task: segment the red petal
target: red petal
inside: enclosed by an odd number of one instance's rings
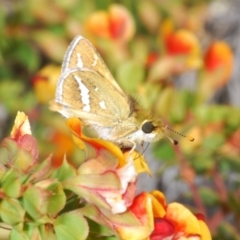
[[[150,238],[152,240],[160,240],[173,235],[175,230],[174,227],[174,225],[169,221],[165,219],[159,218],[155,218],[154,221],[154,230],[151,235]]]

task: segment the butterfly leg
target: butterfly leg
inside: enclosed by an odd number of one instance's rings
[[[128,158],[129,162],[131,160],[132,162],[132,160],[131,156],[134,151],[135,150],[137,145],[136,142],[129,140],[129,144],[130,143],[133,145],[130,151],[129,152],[129,156],[128,154],[129,158],[128,156],[129,160]]]

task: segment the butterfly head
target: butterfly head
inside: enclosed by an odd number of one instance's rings
[[[164,136],[165,136],[165,131],[164,133],[165,127],[161,120],[154,120],[146,119],[148,120],[144,120],[141,125],[141,130],[143,134],[144,138],[143,140],[149,142],[153,142],[157,141]]]

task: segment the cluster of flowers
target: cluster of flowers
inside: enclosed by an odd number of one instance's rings
[[[76,239],[72,237],[77,233],[78,239],[86,239],[92,229],[89,221],[94,222],[107,229],[100,234],[107,236],[115,235],[120,239],[138,240],[147,239],[201,239],[210,240],[211,236],[203,218],[200,214],[194,215],[184,206],[176,202],[167,204],[163,193],[159,191],[143,192],[136,196],[136,183],[138,174],[142,172],[150,172],[144,158],[135,152],[130,155],[128,151],[124,153],[114,144],[99,139],[89,138],[83,134],[80,120],[75,118],[68,119],[67,124],[71,131],[74,141],[82,150],[86,151],[86,159],[78,166],[72,166],[65,158],[58,170],[51,166],[51,156],[41,162],[39,160],[36,140],[31,134],[28,118],[24,113],[19,112],[10,136],[2,140],[0,147],[0,178],[1,186],[0,219],[12,227],[11,238],[18,237],[18,239],[30,239],[34,236],[47,237],[54,235],[59,239]],[[73,198],[77,199],[74,206],[70,208]]]

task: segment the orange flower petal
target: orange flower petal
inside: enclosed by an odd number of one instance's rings
[[[191,32],[187,30],[184,29],[180,29],[175,32],[171,34],[168,35],[166,41],[166,46],[169,53],[170,54],[176,55],[177,54],[198,54],[200,50],[199,42],[195,35]]]
[[[121,4],[111,4],[107,13],[107,11],[97,11],[91,14],[87,20],[85,25],[87,32],[96,36],[99,37],[125,42],[132,38],[132,37],[135,32],[135,25],[133,19],[133,18],[130,13],[125,7],[120,5]]]
[[[160,32],[160,33],[165,40],[170,34],[172,34],[174,32],[175,26],[173,20],[171,18],[167,18],[163,20],[161,25]]]
[[[69,135],[64,132],[58,131],[57,130],[52,134],[51,138],[51,142],[52,142],[55,149],[54,150],[52,157],[52,163],[54,167],[58,167],[62,164],[63,158],[64,155],[67,154],[67,156],[72,153],[74,149],[74,145],[72,142],[71,136],[69,133]]]
[[[109,22],[109,17],[106,11],[97,11],[93,13],[92,13],[87,20],[85,26],[87,31],[92,34],[98,36],[96,37],[110,38],[110,34],[109,27],[110,29]]]
[[[226,82],[230,77],[232,71],[233,65],[233,55],[232,51],[230,47],[227,43],[222,41],[217,41],[219,42],[214,42],[208,49],[205,55],[204,59],[205,63],[205,67],[208,72],[212,72],[217,70],[222,69],[221,76],[222,81],[218,81],[218,85],[221,86],[225,84]]]
[[[77,118],[70,118],[68,119],[67,120],[67,124],[73,134],[74,140],[78,146],[82,149],[85,149],[85,142],[90,145],[94,147],[97,151],[98,150],[102,148],[106,149],[113,154],[119,159],[119,164],[121,167],[122,163],[126,163],[126,159],[124,158],[123,154],[119,148],[114,144],[110,142],[95,138],[90,138],[86,136],[82,133],[82,126],[81,121]]]
[[[196,68],[200,67],[202,64],[201,54],[201,50],[199,41],[195,35],[191,32],[185,29],[180,29],[175,32],[171,33],[170,33],[166,36],[165,41],[165,42],[167,53],[174,56],[179,55],[188,56],[185,60],[185,65],[186,63],[187,67]]]

